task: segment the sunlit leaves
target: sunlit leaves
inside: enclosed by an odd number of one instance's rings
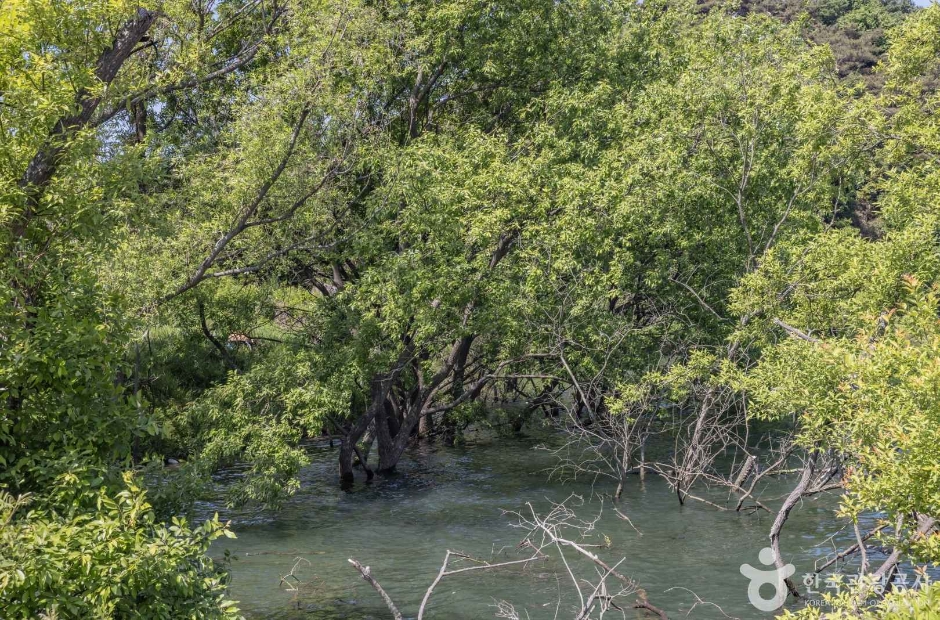
[[[98,618],[129,616],[166,620],[183,617],[219,618],[238,617],[237,608],[224,599],[225,575],[206,554],[212,540],[233,534],[217,517],[194,529],[183,519],[174,518],[170,524],[158,523],[143,493],[128,476],[126,489],[113,496],[103,489],[90,491],[97,505],[89,510],[60,514],[42,510],[29,510],[29,501],[0,491],[0,603],[7,618],[34,618],[40,616]]]

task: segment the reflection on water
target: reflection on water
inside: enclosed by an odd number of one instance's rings
[[[199,506],[204,515],[218,510],[223,518],[232,519],[238,540],[221,539],[213,550],[220,555],[225,548],[235,557],[231,595],[249,618],[387,619],[391,617],[378,596],[346,561],[353,557],[368,566],[407,617],[414,617],[426,588],[435,577],[447,548],[489,560],[500,549],[507,560],[521,557],[515,547],[525,534],[511,527],[512,518],[503,511],[520,509],[529,500],[538,510],[578,492],[586,498],[578,516],[589,517],[604,509],[597,530],[613,544],[601,554],[614,561],[626,558],[620,570],[639,581],[652,602],[675,617],[683,617],[696,601],[690,591],[721,606],[726,613],[743,619],[765,617],[747,602],[747,583],[738,568],[746,562],[762,569],[757,553],[766,545],[772,518],[765,514],[746,516],[691,502],[682,508],[662,480],[652,476],[642,486],[637,479],[627,486],[618,508],[630,517],[640,535],[592,491],[591,480],[563,484],[546,479],[551,456],[535,448],[533,439],[479,438],[468,448],[423,447],[412,451],[400,462],[398,475],[376,479],[370,486],[358,481],[352,492],[340,491],[336,478],[336,451],[326,446],[312,447],[313,463],[302,472],[302,489],[279,511],[230,511],[210,502]],[[554,617],[557,600],[569,587],[561,567],[541,562],[525,570],[480,571],[448,578],[436,589],[426,616],[430,619],[494,618],[494,601],[507,600],[534,619]],[[813,561],[855,541],[846,529],[827,542],[828,538],[845,525],[834,518],[834,497],[809,498],[791,514],[782,538],[783,553],[797,567],[796,579],[813,569]],[[714,607],[699,605],[692,613],[692,618],[724,618]],[[765,503],[789,490],[784,482],[764,494]],[[606,482],[597,482],[595,491],[610,493]],[[559,618],[572,617],[562,606]]]

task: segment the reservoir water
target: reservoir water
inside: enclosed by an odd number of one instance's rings
[[[650,475],[643,484],[635,476],[616,505],[611,501],[612,483],[587,479],[563,482],[547,476],[554,458],[533,439],[477,435],[464,447],[423,446],[409,451],[393,477],[378,477],[369,485],[359,478],[351,491],[341,491],[336,479],[336,449],[323,445],[311,446],[311,464],[301,472],[301,490],[279,510],[226,510],[221,502],[199,504],[203,516],[218,510],[222,517],[232,520],[238,539],[221,539],[212,550],[217,558],[228,548],[232,556],[231,596],[249,618],[284,619],[389,619],[391,615],[377,594],[348,562],[349,557],[371,567],[373,575],[394,600],[406,618],[414,618],[426,589],[434,578],[448,549],[493,562],[524,558],[516,547],[525,535],[506,511],[520,510],[529,501],[538,512],[575,494],[584,498],[576,513],[583,519],[600,515],[593,542],[607,545],[596,552],[611,564],[623,558],[618,570],[639,582],[650,602],[666,611],[670,618],[761,618],[774,616],[754,609],[747,597],[748,580],[740,572],[742,563],[764,569],[757,556],[766,543],[773,516],[763,513],[744,514],[720,510],[692,500],[682,507],[663,479]],[[495,617],[497,600],[511,602],[522,618],[553,619],[561,597],[557,618],[573,618],[572,601],[578,600],[563,565],[554,560],[492,571],[476,571],[445,578],[433,593],[425,618],[459,620]],[[781,540],[784,556],[795,565],[798,584],[818,560],[855,542],[853,533],[835,515],[837,498],[826,495],[805,499],[788,520]],[[782,479],[763,492],[762,501],[776,508],[793,481]],[[708,498],[735,506],[725,491],[713,490]],[[643,612],[629,609],[606,617],[644,618]],[[568,553],[587,578],[593,570]],[[239,474],[236,469],[220,477],[220,485]],[[629,517],[632,525],[615,514],[614,507]],[[814,589],[826,591],[824,582]]]

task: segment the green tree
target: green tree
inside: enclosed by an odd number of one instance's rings
[[[124,296],[103,287],[98,272],[103,257],[115,248],[114,228],[130,211],[152,171],[140,142],[147,133],[140,102],[152,95],[179,91],[216,77],[205,69],[211,57],[224,61],[225,50],[200,43],[202,33],[223,29],[232,12],[222,7],[213,23],[183,21],[184,4],[165,3],[149,9],[125,2],[65,2],[29,1],[4,3],[0,11],[0,93],[0,158],[3,162],[0,201],[0,389],[0,487],[3,491],[0,541],[0,601],[11,617],[114,617],[133,613],[145,617],[224,617],[235,612],[222,598],[223,576],[204,554],[210,541],[228,531],[216,520],[193,530],[182,520],[167,526],[158,522],[130,468],[136,442],[157,431],[140,398],[129,389],[124,351],[136,322]],[[120,149],[109,141],[108,123],[129,119],[136,139]],[[240,66],[238,57],[227,65],[225,75]]]
[[[802,444],[809,450],[832,450],[844,460],[842,514],[855,522],[863,514],[879,514],[886,529],[879,537],[896,551],[879,567],[862,566],[878,577],[891,576],[902,559],[935,563],[940,559],[934,527],[940,506],[937,443],[938,404],[935,375],[937,351],[938,213],[934,204],[939,176],[934,163],[940,143],[933,117],[936,104],[937,38],[940,33],[940,10],[935,6],[922,11],[894,32],[885,70],[886,86],[877,103],[881,117],[869,127],[880,139],[864,186],[860,187],[856,199],[871,201],[879,218],[866,238],[850,227],[833,229],[772,253],[735,294],[736,311],[760,317],[749,328],[761,349],[761,359],[744,382],[755,416],[776,419],[796,416]],[[775,339],[773,325],[784,328],[789,338]],[[924,606],[933,595],[925,592],[916,604]],[[865,589],[852,600],[863,600]]]

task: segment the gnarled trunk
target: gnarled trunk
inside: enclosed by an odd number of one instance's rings
[[[406,346],[401,353],[393,369],[387,374],[382,373],[373,375],[370,384],[370,400],[365,412],[358,418],[344,436],[339,456],[339,462],[340,476],[342,485],[347,486],[354,482],[353,467],[353,457],[356,451],[356,445],[374,419],[376,423],[376,433],[381,453],[383,432],[387,435],[388,431],[387,424],[380,424],[378,417],[381,411],[384,417],[385,408],[389,393],[405,364],[410,359],[412,351],[410,346]]]

